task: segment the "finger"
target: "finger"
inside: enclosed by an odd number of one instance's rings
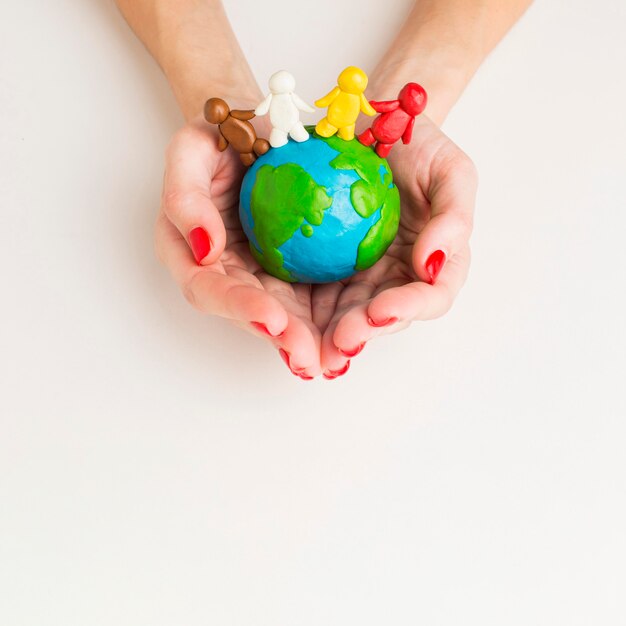
[[[341,291],[338,295],[334,315],[323,334],[320,354],[320,358],[324,376],[329,379],[333,379],[346,373],[350,366],[350,359],[360,353],[370,336],[358,341],[354,346],[342,351],[335,344],[333,338],[338,322],[350,311],[368,302],[376,288],[375,284],[365,278],[353,278]]]
[[[246,283],[223,272],[219,265],[200,267],[194,262],[185,240],[164,214],[160,214],[155,229],[155,238],[158,256],[169,269],[189,302],[200,311],[230,319],[247,322],[252,332],[259,332],[259,327],[249,323],[254,322],[263,324],[271,335],[277,336],[286,329],[288,318],[285,308],[277,299],[263,289]]]
[[[425,282],[417,281],[382,291],[373,298],[367,308],[366,314],[373,323],[382,323],[386,320],[395,320],[404,321],[433,319],[444,315],[450,308],[467,277],[470,261],[470,247],[466,244],[465,248],[450,258],[441,271],[434,285]]]
[[[321,374],[321,369],[319,356],[321,338],[318,330],[314,325],[291,313],[288,313],[288,324],[284,333],[278,341],[280,356],[292,372],[305,380],[309,380]]]
[[[477,175],[473,162],[460,150],[456,155],[442,164],[434,163],[431,167],[435,170],[431,175],[431,179],[428,189],[428,195],[431,206],[431,218],[417,238],[413,248],[412,260],[415,271],[421,280],[430,283],[434,282],[445,263],[467,245],[472,231],[477,182]]]
[[[191,249],[198,264],[209,265],[215,262],[220,256],[226,244],[226,231],[218,209],[212,199],[211,192],[214,177],[218,175],[215,170],[216,162],[219,157],[211,138],[208,134],[197,128],[186,127],[175,135],[167,150],[162,199],[162,209],[186,240]]]
[[[336,316],[328,325],[322,337],[320,355],[320,360],[323,376],[328,379],[331,380],[343,375],[348,371],[351,363],[351,358],[338,349],[333,340],[333,335],[340,317]],[[362,346],[357,350],[351,356],[355,356],[362,350]]]
[[[279,352],[283,360],[293,373],[306,380],[313,378],[321,373],[319,356],[321,339],[320,331],[311,318],[311,285],[301,283],[288,283],[262,271],[255,274],[266,291],[276,298],[283,306],[288,315],[289,320],[286,331],[277,343],[280,348]]]
[[[410,324],[410,320],[388,319],[384,325],[378,326],[372,325],[369,319],[368,312],[369,300],[352,307],[340,317],[332,334],[332,340],[335,346],[346,356],[356,356],[372,338],[385,334],[389,334],[401,330]]]
[[[281,349],[280,355],[291,370],[305,380],[317,376],[321,373],[320,360],[320,351],[321,335],[319,329],[312,320],[311,309],[311,286],[307,284],[290,284],[269,275],[264,275],[261,280],[265,287],[285,308],[289,316],[289,322],[284,337],[280,339]]]
[[[296,315],[287,313],[288,321],[286,328],[279,337],[269,339],[280,357],[294,375],[306,380],[310,380],[321,373],[319,361],[319,336],[317,339],[308,324]],[[241,328],[246,329],[246,323],[238,321],[233,322]]]

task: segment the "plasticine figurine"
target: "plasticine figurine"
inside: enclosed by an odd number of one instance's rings
[[[256,158],[268,152],[270,145],[268,141],[257,137],[254,127],[249,122],[256,114],[251,110],[231,110],[226,102],[219,98],[211,98],[205,102],[204,113],[205,119],[212,124],[217,124],[220,132],[218,147],[219,151],[224,151],[230,144],[239,154],[243,165],[250,166],[255,162]]]
[[[368,102],[363,93],[368,85],[368,77],[362,70],[356,67],[351,66],[344,69],[338,77],[338,85],[328,94],[314,103],[318,107],[328,107],[327,116],[319,121],[315,129],[318,134],[323,137],[330,137],[336,133],[341,138],[348,141],[354,138],[355,124],[360,111],[369,116],[374,116],[376,112]]]
[[[376,142],[375,151],[382,158],[386,158],[396,142],[401,139],[404,144],[408,144],[411,140],[416,115],[421,114],[426,107],[427,97],[426,91],[417,83],[408,83],[401,89],[397,100],[387,101],[369,101],[373,108],[381,114],[374,120],[372,127],[358,136],[358,140],[366,146],[370,146]]]
[[[276,148],[286,145],[289,135],[297,142],[302,142],[309,139],[309,135],[299,118],[299,111],[314,112],[314,108],[305,103],[294,91],[295,87],[295,78],[289,72],[282,70],[273,74],[269,80],[270,94],[255,108],[255,115],[260,116],[265,115],[269,112],[272,129],[269,140],[272,147]]]

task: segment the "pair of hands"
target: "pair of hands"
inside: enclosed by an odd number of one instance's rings
[[[189,302],[200,311],[230,319],[234,324],[270,341],[293,373],[306,381],[322,374],[330,380],[346,373],[351,361],[373,337],[405,329],[412,321],[436,318],[448,311],[467,276],[470,260],[469,246],[478,176],[471,160],[423,114],[416,121],[411,145],[397,145],[388,157],[401,198],[401,217],[398,235],[381,260],[372,267],[345,280],[317,285],[287,283],[266,273],[253,258],[239,220],[239,191],[244,169],[235,150],[218,151],[218,130],[199,118],[178,131],[167,148],[163,195],[154,234],[157,254],[171,272]],[[189,233],[198,228],[206,230],[210,242],[200,254],[205,256],[197,263],[191,248]]]

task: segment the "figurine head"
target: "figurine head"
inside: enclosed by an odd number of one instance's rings
[[[223,100],[219,98],[211,98],[205,102],[204,113],[205,118],[209,123],[216,124],[221,124],[227,119],[230,112],[228,104]]]
[[[272,94],[281,94],[292,93],[295,88],[295,79],[292,74],[284,70],[280,70],[272,75],[269,80],[269,87]]]
[[[427,95],[422,86],[416,83],[407,83],[402,89],[399,94],[398,99],[403,110],[412,116],[416,116],[422,113],[426,106],[427,102]]]
[[[358,95],[364,92],[368,83],[368,78],[364,71],[356,67],[351,66],[344,69],[340,74],[337,82],[342,91],[349,93]]]

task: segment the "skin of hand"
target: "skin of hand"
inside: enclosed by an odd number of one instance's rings
[[[469,240],[472,229],[477,180],[476,169],[467,155],[459,148],[428,118],[421,116],[416,122],[412,144],[393,150],[389,158],[401,198],[401,216],[398,235],[381,260],[372,267],[346,280],[324,285],[313,285],[312,305],[314,322],[323,332],[321,351],[321,364],[323,371],[340,371],[347,366],[350,357],[359,353],[371,338],[405,329],[412,321],[432,319],[442,315],[450,308],[468,273],[470,259]]]
[[[230,149],[220,153],[217,148],[218,130],[198,117],[175,134],[166,152],[166,164],[161,205],[155,228],[155,243],[157,254],[179,284],[187,300],[199,311],[229,319],[236,325],[271,342],[293,373],[307,381],[320,374],[320,354],[321,334],[312,320],[309,285],[287,283],[266,273],[252,256],[239,219],[239,191],[245,170],[236,152]],[[199,227],[209,234],[211,248],[198,264],[192,253],[187,234]]]
[[[219,130],[199,115],[208,97],[218,96],[226,100],[232,109],[253,110],[262,99],[262,95],[229,24],[221,2],[212,0],[117,0],[118,7],[132,28],[164,71],[187,122],[173,137],[167,149],[161,205],[155,227],[155,247],[158,256],[170,271],[189,302],[200,311],[221,316],[249,332],[270,342],[293,373],[306,381],[321,374],[320,359],[321,333],[312,320],[309,286],[286,283],[264,272],[251,255],[238,215],[240,185],[245,170],[236,152],[230,148],[221,153],[218,149]],[[192,232],[200,233],[202,241],[199,263],[192,252]],[[269,137],[269,120],[254,119],[258,136]]]
[[[427,111],[416,119],[411,144],[395,146],[388,158],[401,196],[401,217],[398,235],[381,260],[371,268],[345,281],[314,287],[312,301],[313,319],[322,331],[321,363],[323,371],[346,371],[351,357],[359,353],[371,338],[405,329],[414,320],[427,320],[443,315],[451,306],[468,274],[470,259],[469,239],[472,230],[477,181],[477,173],[471,159],[438,128],[486,56],[530,4],[531,0],[419,0],[415,5],[402,28],[370,78],[368,93],[380,100],[394,100],[404,84],[415,81],[425,87],[429,97]]]
[[[413,320],[430,319],[446,313],[466,278],[469,265],[469,246],[477,178],[472,161],[437,128],[485,56],[526,8],[528,0],[420,0],[371,78],[369,91],[381,100],[394,98],[404,83],[418,80],[429,93],[428,118],[422,114],[416,122],[411,145],[394,148],[389,158],[401,196],[401,218],[398,236],[377,265],[344,281],[314,286],[286,283],[265,273],[254,260],[238,219],[238,194],[244,170],[234,150],[218,151],[218,130],[197,116],[208,96],[221,96],[235,109],[253,109],[263,98],[218,0],[116,0],[120,10],[166,74],[188,123],[174,136],[168,148],[161,206],[155,229],[156,250],[192,305],[203,312],[219,315],[273,343],[292,372],[307,381],[321,373],[332,379],[345,373],[354,357],[372,337],[404,329]],[[210,240],[199,263],[194,258],[190,233],[203,228]]]

